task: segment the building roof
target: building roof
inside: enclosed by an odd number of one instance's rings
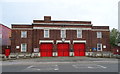
[[[0,23],[1,26],[6,28],[10,29],[12,29],[8,27]]]

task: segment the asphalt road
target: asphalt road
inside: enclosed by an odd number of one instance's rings
[[[64,57],[66,58],[42,58],[38,59],[40,58],[36,59],[26,59],[6,61],[3,62],[2,69],[3,72],[118,72],[118,61],[117,59],[105,58],[96,58],[80,57],[82,58],[76,57],[78,58],[74,57],[76,58],[72,57],[70,58]],[[31,61],[28,61],[29,60]]]

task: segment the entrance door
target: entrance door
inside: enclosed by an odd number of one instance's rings
[[[59,43],[58,45],[57,43],[58,55],[59,56],[69,56],[69,44],[67,43]]]
[[[53,44],[51,43],[44,43],[40,44],[40,49],[41,57],[51,57],[52,55]]]
[[[75,43],[74,46],[74,56],[85,56],[85,44],[83,43]]]

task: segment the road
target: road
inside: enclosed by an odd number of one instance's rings
[[[109,58],[97,58],[81,57],[60,57],[56,58],[54,57],[52,58],[44,58],[28,59],[12,60],[8,61],[4,61],[2,64],[2,71],[5,72],[118,72],[118,61],[117,59]]]

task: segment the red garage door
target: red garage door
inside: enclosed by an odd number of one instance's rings
[[[44,43],[40,44],[40,49],[41,57],[51,57],[52,55],[53,44],[51,43]]]
[[[58,56],[69,56],[69,44],[67,43],[59,43],[57,46],[58,52]]]
[[[85,56],[85,44],[83,43],[75,43],[74,46],[74,56]]]

